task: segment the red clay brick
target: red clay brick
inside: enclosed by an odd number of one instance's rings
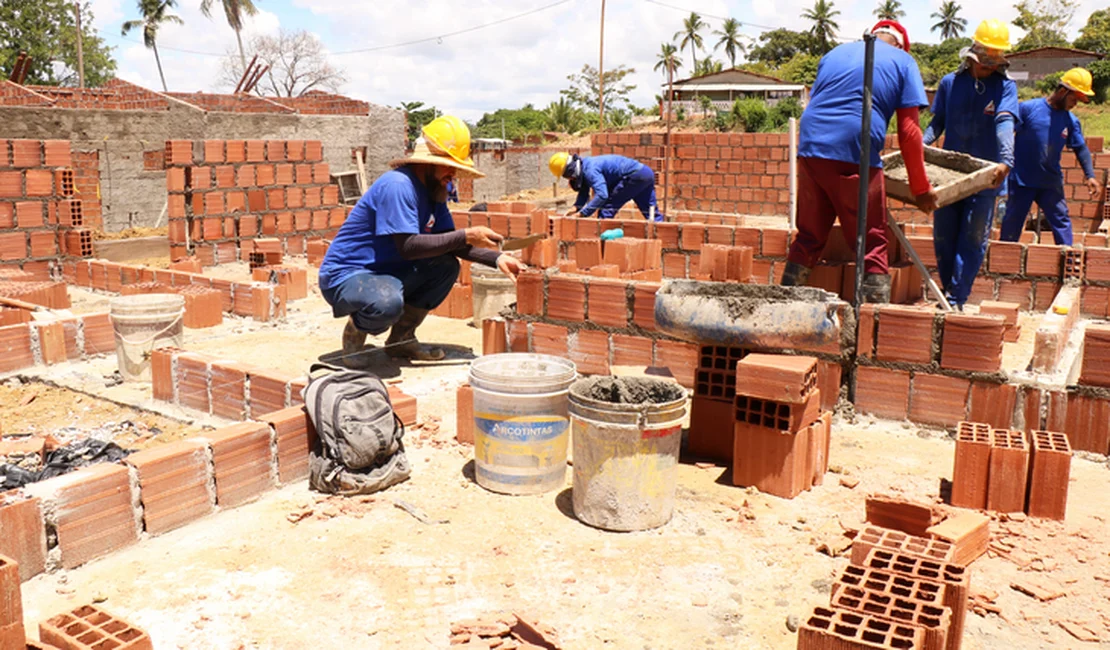
[[[526,269],[519,274],[516,288],[517,292],[517,313],[524,315],[544,315],[544,275],[542,271],[534,269]]]
[[[1024,255],[1024,245],[1017,242],[1005,242],[994,240],[989,242],[989,253],[988,270],[992,273],[1011,275],[1020,275],[1022,271],[1022,262]]]
[[[928,363],[932,361],[933,336],[935,311],[930,308],[924,308],[895,305],[883,305],[878,312],[877,358],[884,361],[901,361],[915,363]]]
[[[612,334],[613,365],[620,366],[651,366],[653,362],[653,342],[650,338],[618,334]]]
[[[1066,436],[1062,433],[1041,431],[1037,430],[1031,434],[1032,450],[1027,513],[1031,516],[1062,521],[1065,519],[1070,475],[1070,465],[1072,452]]]
[[[1029,462],[1029,448],[1024,432],[1012,430],[1002,430],[996,429],[992,431],[987,508],[992,511],[1005,512],[1024,512]]]
[[[153,650],[153,645],[149,636],[142,630],[125,620],[119,618],[94,605],[83,605],[71,611],[39,623],[39,636],[44,642],[65,650],[84,650],[88,648],[111,648],[121,650]]]
[[[582,277],[553,275],[548,280],[547,318],[575,322],[583,322],[585,314],[586,290]]]
[[[462,444],[474,444],[474,422],[473,399],[473,389],[467,384],[463,384],[458,387],[456,394],[456,441]]]
[[[910,404],[909,417],[911,421],[948,426],[953,426],[966,417],[967,405],[970,382],[966,379],[921,373],[915,373],[913,380]]]
[[[990,465],[992,430],[988,424],[962,421],[958,423],[953,468],[951,496],[951,504],[958,507],[976,509],[985,509],[987,505]]]
[[[483,347],[483,355],[503,353],[507,351],[506,325],[505,321],[497,319],[487,319],[482,321]]]
[[[945,315],[941,354],[941,367],[946,369],[988,372],[995,372],[1001,369],[1003,337],[1005,328],[1004,317],[990,314],[980,315],[949,313]]]
[[[749,396],[777,402],[802,403],[817,386],[817,358],[807,356],[780,355],[751,353],[738,362],[736,370],[736,391]]]
[[[998,384],[983,382],[973,382],[971,386],[969,421],[989,424],[992,428],[1007,429],[1011,427],[1017,396],[1017,386],[1013,384]]]
[[[1067,396],[1066,419],[1063,428],[1073,449],[1105,454],[1110,453],[1110,400],[1073,393]],[[1045,425],[1056,430],[1056,422],[1051,422]]]
[[[306,478],[308,474],[308,455],[315,433],[310,419],[303,406],[299,405],[262,415],[259,419],[270,425],[277,445],[277,466],[279,482],[283,485]]]
[[[1054,245],[1029,244],[1027,248],[1027,256],[1025,270],[1025,276],[1041,276],[1060,277],[1062,273],[1062,248]]]
[[[809,444],[809,427],[796,434],[785,434],[773,429],[737,422],[734,426],[734,442],[732,479],[735,486],[754,486],[762,492],[789,499],[795,497],[811,485],[811,474],[807,471],[806,460]]]
[[[690,410],[690,421],[687,450],[692,455],[728,464],[732,463],[734,450],[733,404],[731,400],[723,400],[700,396],[694,396],[691,401]]]
[[[101,463],[54,478],[31,484],[25,489],[28,493],[41,499],[44,511],[49,512],[55,527],[63,567],[72,568],[138,541],[138,524],[133,506],[130,478],[127,469],[120,465]]]
[[[263,423],[245,422],[208,432],[202,437],[211,445],[217,504],[221,507],[234,507],[254,499],[274,486],[269,426]]]
[[[579,372],[583,374],[590,374],[605,375],[609,374],[609,336],[607,332],[596,330],[580,330],[570,336],[568,343],[570,359],[575,362]]]
[[[693,387],[698,358],[698,347],[691,343],[658,340],[655,347],[655,365],[668,368],[671,373],[682,386],[689,388]]]
[[[655,317],[655,296],[662,283],[644,282],[638,282],[634,285],[633,296],[633,307],[632,320],[635,325],[645,330],[652,331],[656,330]]]
[[[137,470],[143,509],[143,518],[146,531],[152,534],[159,534],[181,526],[207,514],[214,509],[214,496],[209,489],[208,449],[203,441],[190,439],[174,442],[137,452],[127,457],[126,463]]]
[[[1087,326],[1084,335],[1082,366],[1079,383],[1084,384],[1110,387],[1110,325],[1092,323]]]
[[[0,493],[0,550],[0,554],[13,559],[18,563],[20,579],[26,581],[45,570],[47,547],[45,527],[39,499],[22,497],[15,491]]]
[[[590,281],[588,287],[588,298],[589,321],[601,325],[622,328],[628,326],[629,316],[629,301],[627,297],[628,282],[619,280],[596,278]]]
[[[567,328],[545,323],[535,323],[531,325],[532,331],[532,351],[541,354],[547,354],[562,357],[566,357],[568,353],[568,333]]]
[[[856,378],[855,405],[860,412],[898,420],[906,419],[908,412],[910,385],[910,374],[906,371],[864,366],[858,366]]]

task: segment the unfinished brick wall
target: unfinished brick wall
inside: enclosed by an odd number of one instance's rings
[[[288,253],[304,253],[307,238],[331,237],[345,220],[349,207],[339,205],[338,186],[330,183],[330,166],[324,161],[321,141],[277,140],[208,140],[201,142],[175,140],[166,143],[165,158],[171,255],[176,259],[194,251],[204,264],[240,260],[239,247],[259,236],[281,238]]]

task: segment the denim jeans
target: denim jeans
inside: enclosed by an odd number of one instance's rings
[[[425,310],[434,309],[447,297],[459,274],[460,265],[454,254],[406,262],[388,271],[359,271],[336,286],[321,289],[322,296],[332,306],[335,317],[351,316],[358,330],[376,335],[386,332],[400,317],[405,305]]]

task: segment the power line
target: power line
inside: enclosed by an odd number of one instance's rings
[[[551,9],[571,2],[574,0],[559,0],[532,10],[486,23],[459,30],[409,41],[373,47],[342,51],[330,52],[328,56],[339,56],[351,54],[373,52],[431,42],[442,42],[443,39],[476,31],[515,20]],[[160,44],[158,49],[203,56],[226,57],[228,53],[218,53],[199,51],[162,45]],[[135,43],[142,44],[140,40],[120,37],[125,40]]]

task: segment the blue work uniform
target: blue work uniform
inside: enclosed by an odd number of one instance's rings
[[[944,133],[944,149],[964,153],[983,160],[1014,166],[1014,124],[1019,112],[1016,83],[997,71],[984,79],[975,79],[967,69],[944,76],[938,86],[932,109],[933,118],[924,136],[925,145],[930,145]],[[990,188],[939,209],[934,214],[934,246],[939,274],[949,301],[956,305],[963,305],[969,297],[973,283],[984,259],[992,226],[998,189]]]
[[[404,260],[394,242],[393,235],[441,233],[456,229],[451,214],[445,203],[433,202],[425,185],[413,173],[411,167],[403,166],[380,176],[354,207],[329,247],[319,271],[319,284],[323,297],[332,306],[335,317],[351,316],[359,330],[375,335],[386,331],[399,319],[405,304],[421,309],[434,309],[446,298],[459,273],[460,266],[456,257],[450,254],[415,260]]]
[[[1045,97],[1022,102],[1020,106],[1021,127],[1018,131],[1015,140],[1016,164],[1010,178],[1008,200],[1001,230],[1001,240],[1018,242],[1029,210],[1034,200],[1040,206],[1053,232],[1055,243],[1059,245],[1072,245],[1072,232],[1064,190],[1064,177],[1060,165],[1063,148],[1067,146],[1074,151],[1087,178],[1094,178],[1094,171],[1079,120],[1070,111],[1053,109]]]
[[[612,219],[629,199],[634,202],[645,218],[651,219],[651,208],[655,208],[654,221],[663,221],[664,217],[657,207],[655,191],[655,177],[651,168],[633,159],[617,155],[602,155],[581,159],[581,182],[575,206],[582,215],[587,217],[598,211],[601,219]],[[593,198],[589,196],[592,188]]]

